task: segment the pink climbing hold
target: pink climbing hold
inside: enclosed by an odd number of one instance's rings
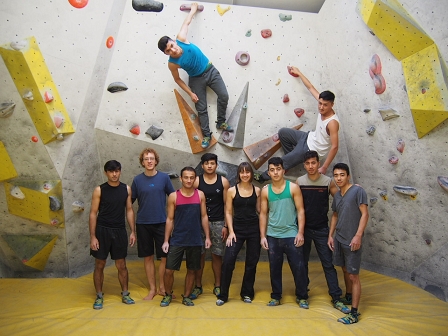
[[[382,69],[381,61],[378,55],[376,54],[372,56],[369,67],[369,74],[370,76],[373,80],[376,94],[382,94],[386,89],[386,82],[384,78],[381,73]]]
[[[61,127],[64,121],[64,119],[62,115],[58,114],[56,114],[55,116],[54,114],[53,120],[56,127],[59,128]]]
[[[183,11],[191,11],[191,4],[183,4],[180,6],[180,10]],[[202,5],[198,5],[197,10],[201,12],[204,10],[204,6]]]
[[[276,142],[279,141],[279,136],[277,132],[276,135],[275,133],[272,137],[272,140]]]
[[[141,134],[140,133],[140,129],[139,125],[136,125],[134,126],[129,130],[132,134],[137,135]]]
[[[300,108],[298,108],[294,109],[294,111],[295,115],[299,118],[305,113],[304,109]]]
[[[111,36],[109,36],[106,41],[106,45],[108,49],[109,47],[109,49],[113,47],[114,43],[114,38]]]
[[[384,77],[380,74],[376,75],[375,75],[373,79],[374,83],[375,91],[376,94],[382,94],[386,89],[386,83]]]
[[[68,0],[68,1],[73,7],[78,8],[78,9],[83,8],[88,4],[88,0]]]
[[[399,158],[395,156],[391,156],[389,159],[389,163],[391,164],[395,164],[394,165],[398,163],[399,159]]]
[[[45,103],[49,103],[53,101],[54,99],[53,95],[48,91],[45,91],[44,95],[44,99]]]
[[[421,90],[422,94],[425,94],[427,90],[425,89],[427,88],[422,88]]]
[[[288,72],[291,76],[295,77],[299,77],[300,76],[292,72],[292,68],[291,66],[287,66]]]
[[[288,94],[285,94],[283,97],[283,102],[285,103],[289,102],[290,99],[289,98]]]
[[[261,32],[262,37],[264,38],[268,38],[272,36],[272,31],[269,29],[263,29]]]
[[[397,147],[397,150],[401,153],[403,153],[405,145],[405,144],[404,140],[400,138],[399,140],[398,138],[396,149]]]

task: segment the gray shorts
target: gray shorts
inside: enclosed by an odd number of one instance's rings
[[[209,221],[210,237],[211,242],[212,244],[210,249],[211,253],[220,256],[224,256],[225,248],[225,243],[222,239],[222,229],[225,223],[224,221]],[[205,241],[205,235],[203,231],[202,234],[203,241]],[[202,254],[205,253],[205,249],[203,245],[202,250]]]
[[[362,250],[362,245],[359,250],[351,251],[351,246],[340,243],[335,237],[334,241],[333,264],[336,266],[344,266],[349,274],[353,274],[357,275],[360,271]]]

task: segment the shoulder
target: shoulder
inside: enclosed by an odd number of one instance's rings
[[[221,176],[221,180],[223,185],[224,186],[228,188],[230,185],[230,184],[227,178],[223,176]],[[219,174],[218,176],[220,176]]]
[[[296,181],[296,184],[300,186],[302,184],[306,183],[307,179],[307,174],[304,174],[306,175],[299,176]]]

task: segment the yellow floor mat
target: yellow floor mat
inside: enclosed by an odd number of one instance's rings
[[[362,295],[360,307],[361,318],[358,324],[344,325],[335,320],[345,315],[332,307],[321,265],[316,262],[310,263],[310,310],[300,309],[295,302],[293,278],[286,262],[283,266],[283,294],[282,305],[275,307],[266,307],[271,292],[268,262],[259,262],[255,287],[256,295],[252,305],[238,299],[244,264],[238,261],[234,274],[228,303],[220,307],[215,305],[216,297],[212,294],[213,280],[210,262],[206,263],[204,274],[204,294],[197,299],[194,307],[186,307],[181,304],[185,273],[184,262],[181,271],[175,273],[174,293],[178,296],[168,307],[160,307],[160,295],[152,301],[141,300],[148,293],[147,282],[142,261],[128,261],[129,275],[129,288],[136,305],[126,305],[121,302],[120,289],[115,266],[106,267],[104,286],[105,297],[103,310],[92,310],[95,293],[91,274],[75,279],[0,279],[1,296],[3,305],[0,316],[0,335],[206,335],[327,335],[448,335],[448,303],[440,300],[423,290],[396,279],[367,271],[361,270]],[[343,289],[342,274],[338,269],[340,283]]]

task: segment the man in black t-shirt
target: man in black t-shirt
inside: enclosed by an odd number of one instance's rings
[[[95,259],[94,282],[97,297],[93,305],[94,309],[103,309],[103,294],[102,290],[104,277],[104,270],[109,253],[114,261],[118,271],[118,276],[122,291],[122,302],[126,304],[134,304],[134,300],[130,296],[128,289],[128,272],[125,259],[127,255],[127,246],[128,242],[125,224],[125,215],[131,230],[128,244],[132,247],[136,242],[134,214],[131,199],[131,188],[125,184],[120,182],[121,169],[121,165],[118,161],[113,160],[106,162],[104,167],[104,171],[108,181],[96,187],[93,193],[89,218],[90,244],[90,253]]]

